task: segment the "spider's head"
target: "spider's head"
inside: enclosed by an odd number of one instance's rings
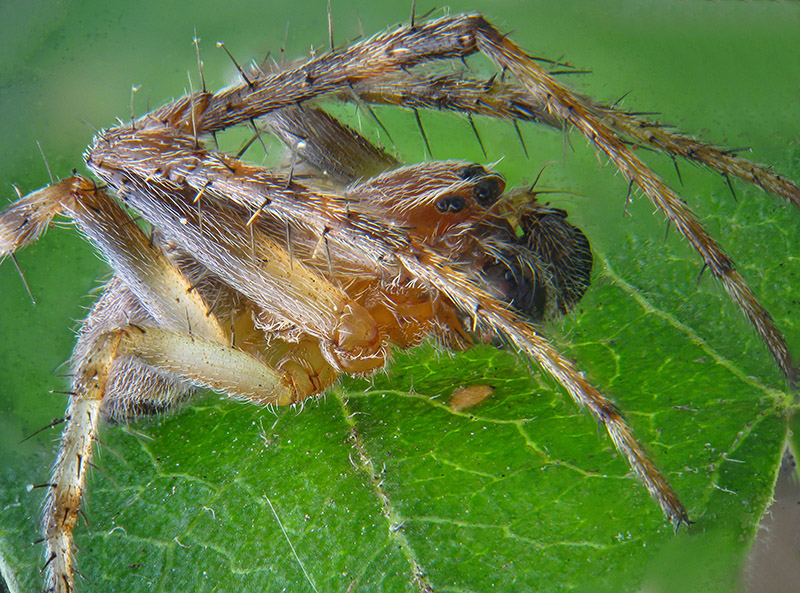
[[[449,234],[467,231],[481,220],[505,191],[505,181],[501,175],[487,170],[481,165],[455,161],[434,161],[396,169],[385,173],[352,188],[348,193],[348,198],[355,198],[364,209],[407,229],[429,244],[446,242]]]
[[[566,313],[578,303],[589,287],[593,260],[589,241],[582,231],[567,221],[566,211],[537,203],[528,190],[516,190],[511,200],[521,205],[500,215],[492,215],[476,229],[480,255],[475,257],[477,273],[485,287],[499,298],[530,318],[536,320]],[[524,200],[519,200],[520,192],[525,193]]]

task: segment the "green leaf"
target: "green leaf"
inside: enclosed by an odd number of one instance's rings
[[[209,394],[170,416],[105,427],[84,510],[89,523],[76,528],[82,591],[426,591],[698,591],[738,591],[741,565],[771,494],[794,406],[783,379],[752,330],[710,276],[699,278],[699,258],[673,233],[664,240],[664,226],[649,204],[636,200],[622,217],[627,185],[577,137],[522,127],[531,160],[526,160],[510,125],[477,119],[487,151],[511,184],[530,183],[545,161],[561,160],[542,176],[545,186],[575,193],[550,197],[588,232],[597,260],[593,285],[575,313],[547,328],[554,342],[616,401],[687,507],[694,524],[676,534],[618,455],[603,430],[530,361],[488,345],[455,355],[426,345],[396,355],[386,371],[366,380],[346,378],[324,398],[276,413]],[[624,108],[661,112],[660,118],[715,143],[752,147],[752,158],[800,181],[800,150],[796,144],[800,42],[795,29],[799,9],[795,3],[680,3],[593,5],[577,2],[495,2],[487,15],[534,53],[594,71],[573,84],[610,103],[629,91]],[[0,136],[4,145],[0,179],[29,191],[48,183],[34,140],[39,139],[56,176],[68,174],[93,134],[81,121],[99,127],[130,116],[130,85],[138,85],[136,113],[183,93],[196,69],[191,39],[198,29],[210,88],[218,88],[235,73],[212,43],[222,38],[241,60],[282,47],[286,22],[291,22],[287,54],[295,57],[328,39],[324,2],[291,9],[253,2],[221,15],[217,3],[192,8],[164,0],[128,8],[76,3],[0,9],[7,30],[0,76]],[[0,410],[0,569],[10,592],[39,589],[42,553],[37,540],[42,491],[28,488],[48,481],[59,429],[21,440],[63,413],[65,397],[47,392],[69,388],[60,365],[70,354],[73,327],[91,301],[83,297],[108,270],[74,232],[54,227],[45,239],[17,256],[38,303],[32,306],[10,260],[0,268]],[[644,154],[720,239],[787,336],[795,353],[800,352],[800,248],[797,209],[735,181],[736,200],[721,177],[681,164],[682,186],[668,157]],[[424,113],[434,157],[485,161],[467,123],[452,116]],[[337,41],[357,37],[359,17],[367,34],[407,18],[407,7],[357,2],[333,8]],[[378,111],[406,161],[423,159],[422,142],[408,113]],[[446,404],[455,387],[491,384],[492,398],[457,414]],[[452,11],[481,8],[451,1]]]

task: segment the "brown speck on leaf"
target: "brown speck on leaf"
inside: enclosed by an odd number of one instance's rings
[[[475,386],[460,387],[455,389],[449,401],[450,407],[455,411],[459,411],[476,406],[491,396],[495,388],[488,385],[473,385]]]

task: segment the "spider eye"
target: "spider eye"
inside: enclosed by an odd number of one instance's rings
[[[446,213],[450,212],[455,213],[461,212],[465,206],[465,200],[460,195],[452,194],[438,198],[435,204],[437,211],[441,213]]]
[[[469,180],[473,179],[487,175],[486,170],[481,165],[475,164],[466,166],[459,171],[459,177],[464,180]]]
[[[473,194],[477,202],[481,205],[485,207],[491,206],[498,198],[502,193],[501,185],[497,177],[492,176],[488,176],[479,180],[475,185],[473,190]]]

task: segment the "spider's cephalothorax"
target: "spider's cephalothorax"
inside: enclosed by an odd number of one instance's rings
[[[407,167],[309,102],[321,98],[443,109],[578,129],[683,233],[756,329],[785,375],[794,380],[796,373],[784,339],[726,255],[676,195],[631,151],[631,143],[661,150],[743,178],[800,205],[799,188],[769,169],[569,91],[480,15],[457,15],[394,29],[315,58],[267,73],[256,67],[243,82],[218,92],[194,91],[128,124],[100,131],[86,153],[86,164],[101,184],[78,174],[21,198],[0,214],[0,259],[37,239],[57,213],[71,217],[110,263],[115,273],[84,323],[73,356],[73,386],[65,428],[43,515],[48,588],[63,593],[74,590],[73,535],[101,415],[121,422],[142,413],[166,409],[184,400],[196,385],[260,404],[289,405],[326,390],[341,373],[364,375],[384,367],[391,347],[407,348],[432,335],[448,348],[465,349],[479,336],[496,335],[522,355],[533,359],[604,425],[616,447],[670,520],[678,525],[689,521],[684,507],[609,400],[542,336],[537,321],[570,311],[588,288],[593,261],[587,238],[558,209],[538,203],[533,189],[508,191],[503,176],[478,164],[441,160]],[[210,148],[213,134],[239,124],[253,125],[259,134],[268,128],[292,150],[289,166],[273,171]],[[486,79],[427,71],[425,65],[441,59],[461,60],[478,51],[490,57],[506,76]],[[136,223],[129,208],[153,226],[149,236]]]

